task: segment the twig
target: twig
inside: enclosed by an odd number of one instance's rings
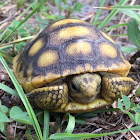
[[[124,132],[119,136],[114,140],[119,140],[128,132]],[[133,125],[133,123],[132,123],[128,126],[127,127],[125,123],[125,125],[129,130]],[[138,138],[138,140],[139,140],[139,139]]]
[[[133,131],[130,131],[132,135],[137,139],[135,140],[140,140],[140,138],[137,136],[136,135]],[[125,123],[125,125],[129,130],[129,125],[128,127]],[[133,123],[132,122],[132,124],[133,124]]]

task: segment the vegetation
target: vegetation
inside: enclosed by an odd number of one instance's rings
[[[0,48],[0,60],[5,68],[9,76],[13,83],[14,87],[12,88],[0,82],[0,89],[22,100],[23,104],[19,106],[7,107],[0,102],[0,131],[5,135],[7,139],[10,139],[7,132],[9,125],[16,122],[19,126],[20,125],[26,124],[25,136],[26,134],[26,139],[32,140],[33,139],[37,140],[56,139],[84,139],[100,137],[128,131],[133,130],[140,130],[140,105],[133,102],[140,93],[140,86],[138,89],[135,96],[129,97],[122,95],[122,100],[118,98],[118,108],[99,110],[88,113],[77,115],[73,115],[68,113],[63,115],[59,115],[56,113],[50,113],[46,110],[33,110],[25,95],[23,90],[15,78],[9,67],[11,67],[13,58],[25,45],[28,40],[34,37],[39,31],[47,26],[50,21],[52,22],[56,21],[60,19],[72,17],[73,18],[77,18],[74,14],[74,12],[81,12],[83,4],[79,2],[75,2],[71,7],[68,3],[68,0],[54,0],[50,1],[44,0],[41,3],[39,0],[35,0],[29,3],[27,0],[17,0],[16,2],[18,10],[21,8],[24,8],[23,12],[14,19],[11,23],[5,30],[1,30],[0,41],[1,39]],[[104,27],[106,33],[107,32],[120,28],[127,27],[127,33],[123,34],[115,35],[115,37],[122,36],[128,36],[129,41],[136,47],[125,46],[120,47],[124,53],[129,54],[135,51],[140,51],[140,32],[139,28],[140,20],[140,15],[136,12],[140,10],[140,5],[128,5],[129,0],[121,0],[117,5],[113,6],[103,7],[106,1],[105,0],[101,0],[98,7],[92,7],[97,10],[94,18],[92,24],[103,30]],[[94,117],[98,115],[98,113],[105,112],[112,112],[114,111],[121,111],[129,116],[133,123],[135,124],[134,127],[117,131],[107,133],[97,134],[76,134],[72,133],[74,129],[77,124],[84,125],[86,122],[85,118],[89,117]],[[119,13],[122,13],[127,16],[131,19],[126,23],[122,23],[113,25],[108,27],[108,23]],[[38,26],[33,29],[31,24],[26,23],[33,15],[38,22]],[[103,20],[99,20],[103,9],[112,11]],[[51,10],[50,4],[53,5],[59,9],[59,15],[57,15]],[[57,119],[53,125],[49,125],[50,115]],[[12,1],[8,1],[6,2],[0,2],[0,7],[3,7]],[[18,139],[18,133],[13,133],[13,139]],[[28,2],[28,7],[24,4]],[[32,132],[34,127],[35,133]]]

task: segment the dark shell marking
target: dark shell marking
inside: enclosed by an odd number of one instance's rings
[[[26,91],[29,92],[37,87],[40,87],[57,79],[61,77],[64,77],[69,75],[89,72],[102,71],[106,71],[119,74],[126,77],[128,73],[131,66],[127,60],[126,61],[124,57],[119,48],[108,36],[101,32],[98,28],[83,21],[75,19],[68,19],[70,20],[64,19],[66,20],[61,20],[52,24],[47,27],[33,40],[28,43],[20,54],[15,57],[14,62],[14,67],[15,75],[18,80],[23,87],[30,86]]]

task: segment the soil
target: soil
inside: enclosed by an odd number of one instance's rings
[[[135,125],[129,117],[125,114],[120,111],[114,112],[106,112],[100,113],[95,117],[85,117],[85,125],[77,124],[76,125],[73,133],[106,133],[133,127]],[[51,1],[47,1],[46,6],[50,6],[47,14],[52,14],[65,16],[70,18],[77,17],[82,20],[89,21],[87,22],[92,22],[97,11],[97,9],[92,7],[98,7],[100,1],[96,0],[92,1],[93,0],[78,0],[80,1],[72,0],[68,0],[68,4],[73,7],[74,2],[82,2],[83,6],[80,13],[76,11],[71,14],[66,10],[60,11],[58,7]],[[8,27],[13,20],[18,19],[22,20],[31,12],[31,8],[22,18],[17,17],[29,6],[29,2],[27,1],[20,7],[18,7],[16,1],[11,2],[7,2],[0,10],[0,26],[1,34]],[[17,124],[18,123],[14,122],[6,125],[6,135],[0,132],[0,139],[15,139],[14,135],[16,130],[17,136],[18,134],[18,139],[27,139],[25,135],[25,130],[30,126]],[[130,54],[125,54],[125,56],[132,65],[129,75],[131,77],[140,84],[140,51],[136,51]],[[116,134],[95,139],[102,140],[131,140],[139,138],[140,140],[140,131],[134,131],[133,134],[130,130],[130,132]],[[11,108],[16,105],[19,106],[23,106],[20,99],[10,95],[4,91],[0,89],[0,99],[3,105],[8,106],[6,107]],[[125,23],[129,21],[131,18],[119,12],[102,30],[104,31],[109,26],[116,24]],[[3,66],[0,61],[0,82],[14,89],[15,89],[13,84]],[[112,39],[120,46],[130,46],[135,47],[129,40],[127,36],[117,36]],[[127,34],[127,28],[125,27],[115,29],[111,30],[106,34],[110,35],[110,36],[118,34]],[[35,13],[26,23],[31,25],[32,30],[39,25],[38,21],[36,19],[37,13]],[[116,5],[120,0],[106,0],[104,7],[109,6]],[[101,16],[100,16],[99,20],[102,20],[106,18],[110,12],[110,10],[102,10]],[[54,113],[50,113],[51,117],[50,123],[50,127],[53,126],[56,120]],[[140,0],[132,0],[127,4],[136,5],[140,5]],[[136,103],[140,102],[139,96],[134,99],[132,97],[132,102]],[[113,108],[117,107],[117,101],[112,105],[105,108]],[[42,17],[43,21],[45,18],[49,24],[53,20],[47,20],[44,15]],[[14,55],[10,51],[6,52],[10,55]],[[11,71],[13,71],[11,65],[9,64]],[[63,118],[63,114],[57,115]],[[49,130],[53,133],[54,130]],[[14,39],[17,39],[16,35]],[[13,41],[12,39],[8,41]],[[31,127],[32,131],[34,129]],[[4,0],[1,1],[5,2]],[[56,131],[59,132],[59,130]]]

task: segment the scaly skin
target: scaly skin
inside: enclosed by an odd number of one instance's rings
[[[111,103],[112,102],[113,102],[122,96],[120,95],[122,94],[128,96],[126,95],[130,94],[137,84],[138,83],[132,80],[134,79],[127,77],[121,77],[120,75],[114,74],[109,74],[105,76],[103,76],[102,80],[102,84],[101,93],[102,97],[107,101]]]
[[[125,95],[127,95],[131,93],[137,83],[132,79],[128,77],[122,77],[116,74],[109,74],[109,73],[101,77],[99,74],[95,73],[86,73],[84,74],[83,74],[71,76],[66,79],[66,83],[63,82],[49,86],[36,89],[29,93],[27,96],[31,102],[33,104],[43,109],[48,109],[57,112],[72,112],[76,113],[90,111],[112,103],[120,97],[121,97],[121,93]]]

